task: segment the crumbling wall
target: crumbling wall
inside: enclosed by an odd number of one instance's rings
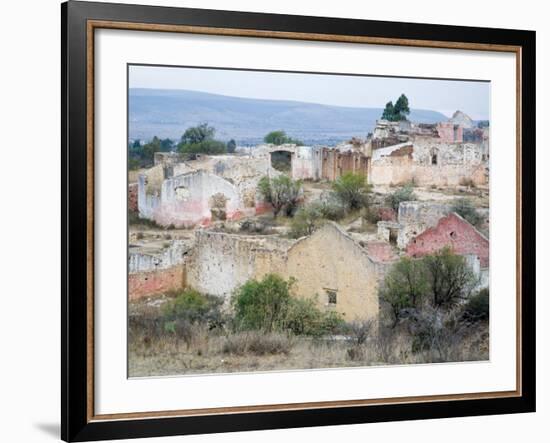
[[[137,212],[138,210],[138,189],[139,187],[138,183],[130,183],[128,186],[128,210],[132,212]]]
[[[188,271],[188,285],[202,292],[223,297],[228,300],[234,290],[251,278],[258,278],[269,272],[281,271],[284,253],[276,248],[269,247],[269,240],[261,237],[246,236],[203,230],[197,230],[196,235],[196,245],[189,258]]]
[[[321,178],[331,181],[334,181],[344,174],[350,172],[356,174],[368,175],[370,165],[369,158],[359,151],[347,150],[349,151],[342,151],[335,149],[323,148],[321,156],[322,163],[321,168]]]
[[[451,213],[440,220],[436,226],[428,229],[413,239],[406,248],[407,255],[414,257],[420,257],[435,252],[449,245],[456,254],[464,255],[473,254],[479,257],[481,269],[489,267],[489,240],[470,224],[456,213]]]
[[[185,269],[185,265],[180,265],[169,268],[131,274],[128,275],[128,296],[130,301],[136,300],[141,298],[163,293],[168,291],[181,289],[186,286]]]
[[[463,128],[459,124],[455,124],[452,122],[441,122],[437,124],[437,131],[441,141],[448,143],[462,143],[463,139]]]
[[[295,295],[300,297],[316,299],[319,307],[324,310],[333,310],[342,314],[346,320],[377,318],[378,314],[378,276],[376,266],[368,257],[366,252],[350,237],[334,224],[328,223],[310,236],[297,241],[288,251],[287,266],[286,274],[288,278],[292,277],[296,279],[293,289]],[[329,293],[334,293],[336,297],[336,304],[330,302]]]

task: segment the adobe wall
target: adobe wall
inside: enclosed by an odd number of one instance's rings
[[[295,243],[288,251],[286,271],[286,278],[293,277],[297,280],[293,288],[294,294],[300,297],[311,298],[317,296],[318,307],[325,310],[334,310],[343,314],[347,321],[370,318],[377,319],[378,315],[378,287],[379,275],[376,266],[368,257],[365,251],[349,237],[331,224],[327,224],[309,237],[304,238]],[[327,290],[334,290],[337,294],[337,303],[333,306],[328,303]]]
[[[473,183],[479,186],[486,185],[488,177],[484,165],[419,165],[414,163],[413,160],[406,157],[398,157],[382,163],[377,163],[373,162],[371,166],[371,173],[369,177],[369,183],[376,185],[396,185],[410,183],[420,186],[458,186],[466,179],[471,179]]]
[[[131,301],[172,290],[176,290],[184,288],[186,284],[185,271],[184,265],[180,265],[169,268],[152,271],[136,273],[128,275],[128,292],[129,300]]]

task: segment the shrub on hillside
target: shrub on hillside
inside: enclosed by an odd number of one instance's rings
[[[489,319],[489,288],[484,288],[479,291],[471,296],[465,304],[463,309],[462,319],[472,322]]]
[[[332,185],[332,189],[335,195],[346,208],[350,210],[356,210],[368,206],[368,196],[372,189],[372,186],[368,184],[364,175],[347,172],[334,181]]]
[[[483,218],[478,212],[470,200],[466,199],[459,199],[455,201],[452,207],[452,211],[456,212],[458,214],[474,226],[478,226],[483,222]]]
[[[409,185],[406,185],[389,194],[386,199],[386,203],[396,211],[398,211],[400,203],[407,201],[412,201],[416,199],[416,196],[414,192],[413,186]]]

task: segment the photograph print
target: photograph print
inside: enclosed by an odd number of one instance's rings
[[[250,70],[129,64],[128,68],[128,377],[140,377],[298,370],[489,361],[489,194],[491,85],[489,81]]]

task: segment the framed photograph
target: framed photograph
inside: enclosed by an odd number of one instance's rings
[[[535,411],[535,32],[525,31],[69,1],[62,6],[62,439],[80,441],[527,412]]]

